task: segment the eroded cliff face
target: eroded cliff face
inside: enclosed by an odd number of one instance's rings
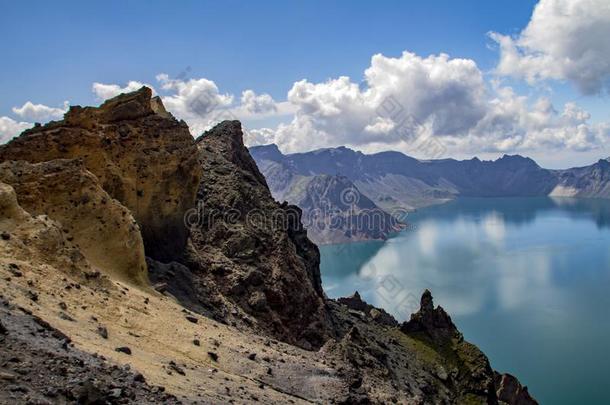
[[[23,161],[8,161],[0,164],[0,180],[14,187],[20,206],[33,216],[46,215],[61,225],[62,231],[69,239],[79,246],[80,250],[94,270],[133,285],[147,288],[149,284],[148,280],[143,243],[139,228],[130,211],[110,196],[103,190],[95,176],[86,170],[82,162],[78,160],[56,160],[34,164]]]
[[[147,255],[163,260],[170,259],[183,249],[189,233],[183,224],[183,215],[193,204],[200,177],[200,170],[197,160],[196,146],[186,124],[175,119],[166,112],[159,98],[153,98],[150,88],[144,87],[136,92],[120,95],[103,103],[100,107],[71,107],[62,120],[34,127],[0,148],[0,161],[23,160],[34,163],[58,159],[82,158],[86,168],[98,178],[103,189],[129,209],[140,225]]]
[[[272,197],[264,179],[243,143],[241,125],[238,121],[225,121],[197,139],[203,176],[197,196],[197,208],[186,217],[190,225],[192,242],[183,260],[191,270],[201,288],[208,295],[216,290],[219,294],[208,306],[225,308],[217,316],[226,320],[251,326],[280,339],[310,349],[322,345],[329,333],[319,270],[319,250],[309,241],[300,221],[301,210],[296,207],[277,203]]]

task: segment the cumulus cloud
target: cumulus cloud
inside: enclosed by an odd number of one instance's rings
[[[268,128],[261,128],[257,129],[247,130],[244,133],[244,142],[246,146],[263,145],[270,144],[275,141],[275,130]]]
[[[608,124],[590,124],[590,115],[572,102],[557,110],[546,97],[533,101],[496,82],[489,84],[473,60],[452,58],[444,54],[422,57],[405,51],[400,57],[393,58],[378,54],[372,57],[371,66],[364,72],[365,84],[361,85],[344,76],[319,83],[302,80],[295,83],[288,93],[288,100],[297,109],[291,122],[280,124],[273,130],[252,131],[252,142],[276,143],[286,152],[309,150],[314,148],[346,145],[366,151],[393,149],[421,155],[423,144],[437,153],[471,153],[532,150],[538,148],[567,148],[573,150],[590,150],[605,144],[610,134]]]
[[[137,81],[129,81],[127,85],[123,87],[117,84],[106,84],[95,82],[92,86],[92,90],[98,99],[103,101],[110,98],[118,96],[119,94],[132,92],[137,90],[144,86],[146,86],[154,90],[154,86]]]
[[[258,95],[252,90],[246,90],[242,92],[241,99],[241,103],[244,108],[249,112],[255,114],[263,114],[277,111],[277,107],[276,103],[270,95],[265,93],[265,94]]]
[[[20,107],[13,107],[12,110],[15,114],[22,118],[32,121],[41,122],[47,121],[54,118],[61,118],[68,109],[69,105],[68,101],[63,102],[63,108],[57,108],[51,107],[41,104],[34,104],[29,100]]]
[[[526,28],[514,37],[492,32],[489,36],[500,45],[500,60],[496,70],[499,74],[504,75],[525,78],[530,84],[540,80],[548,79],[567,80],[575,84],[584,95],[610,91],[610,15],[610,3],[606,0],[541,0],[537,5]]]
[[[610,127],[606,124],[590,124],[590,114],[572,102],[566,103],[559,112],[548,98],[542,97],[530,103],[527,97],[517,95],[512,88],[494,85],[494,98],[489,100],[488,109],[485,115],[470,132],[468,137],[461,139],[451,139],[447,137],[443,140],[457,149],[490,152],[502,152],[547,150],[547,151],[564,149],[576,151],[583,151],[596,149],[606,144],[610,135]]]
[[[166,91],[174,93],[166,96],[162,96],[162,100],[166,108],[176,116],[181,119],[185,120],[189,125],[193,133],[197,134],[207,128],[213,123],[218,122],[224,119],[236,119],[225,110],[233,103],[233,95],[229,94],[221,94],[216,84],[212,81],[204,78],[184,80],[172,79],[166,74],[158,74],[157,79],[161,84],[161,88]]]
[[[3,115],[0,119],[0,144],[4,144],[10,140],[14,137],[18,135],[23,131],[33,126],[33,123],[23,122],[19,122]]]

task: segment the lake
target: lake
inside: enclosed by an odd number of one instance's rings
[[[578,199],[524,198],[485,198],[481,199],[459,199],[449,203],[422,209],[408,216],[409,228],[384,242],[365,242],[321,247],[323,287],[330,297],[349,296],[357,289],[368,303],[385,308],[401,322],[419,307],[419,298],[425,288],[430,289],[437,304],[445,308],[467,340],[475,344],[487,354],[494,369],[516,375],[541,404],[609,404],[607,383],[610,372],[610,201]]]

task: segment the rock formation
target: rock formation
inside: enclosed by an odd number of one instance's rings
[[[527,387],[522,386],[520,382],[513,376],[509,374],[502,374],[495,372],[495,383],[497,391],[498,400],[508,405],[536,405],[539,403],[530,396]]]
[[[197,139],[203,176],[197,196],[197,208],[186,217],[191,226],[191,245],[185,256],[185,263],[192,271],[197,284],[209,294],[211,285],[223,296],[216,301],[227,300],[239,308],[230,309],[230,304],[222,317],[238,322],[240,317],[246,324],[250,323],[278,338],[307,348],[320,347],[328,334],[319,267],[319,253],[317,247],[309,241],[300,221],[301,211],[296,207],[278,203],[272,198],[264,178],[243,144],[241,125],[238,121],[225,121]]]
[[[10,267],[22,274],[19,263],[28,263],[33,266],[39,266],[52,267],[78,278],[93,270],[78,248],[62,230],[62,225],[45,215],[34,217],[27,212],[19,205],[14,189],[10,185],[0,182],[0,228],[2,235],[0,242],[0,258],[4,259]]]
[[[96,177],[85,169],[81,161],[75,160],[56,160],[34,164],[23,161],[8,161],[0,164],[0,181],[10,184],[15,190],[20,206],[33,216],[44,215],[59,223],[67,237],[79,246],[80,250],[94,270],[128,283],[143,287],[148,285],[144,249],[140,230],[129,210],[108,195],[101,187]]]
[[[34,163],[60,159],[82,158],[86,168],[98,178],[104,190],[130,210],[140,226],[146,249],[147,255],[163,260],[170,259],[183,249],[188,233],[183,224],[184,211],[192,207],[200,176],[195,144],[186,124],[178,121],[166,112],[159,98],[151,98],[153,92],[148,88],[144,87],[136,92],[120,95],[103,103],[100,107],[71,107],[62,120],[34,127],[0,148],[0,161],[23,160]]]
[[[426,289],[421,298],[420,309],[419,311],[411,315],[411,319],[401,325],[401,330],[407,334],[423,334],[437,343],[442,343],[453,338],[462,339],[462,337],[453,323],[450,317],[441,306],[435,308],[431,292]]]

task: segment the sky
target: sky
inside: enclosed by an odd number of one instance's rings
[[[607,0],[473,1],[310,1],[306,2],[186,1],[179,2],[139,1],[72,2],[2,1],[0,12],[0,142],[6,142],[34,123],[60,119],[69,105],[96,105],[109,97],[147,85],[154,89],[171,113],[188,123],[195,137],[221,119],[241,119],[247,145],[275,143],[286,153],[345,145],[366,152],[398,150],[419,158],[488,158],[517,153],[533,157],[544,167],[557,168],[585,165],[609,156],[610,120],[610,4]]]

